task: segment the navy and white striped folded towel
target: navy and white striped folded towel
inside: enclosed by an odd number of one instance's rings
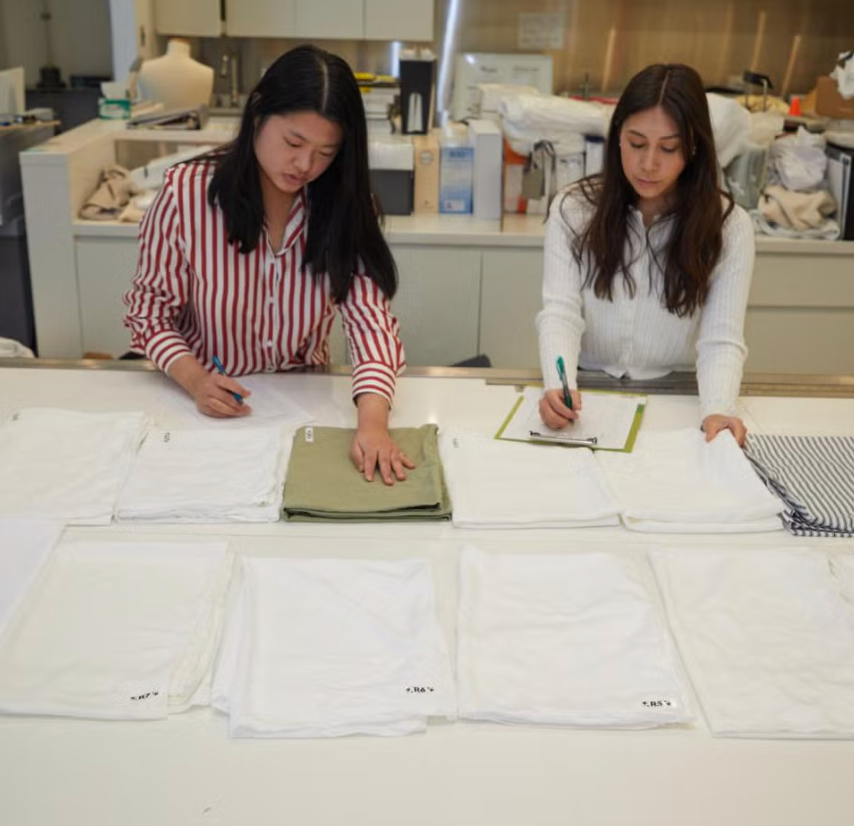
[[[786,508],[782,515],[786,529],[795,535],[808,536],[854,537],[854,436],[802,436],[752,435],[748,439],[746,454],[767,487],[784,501]]]

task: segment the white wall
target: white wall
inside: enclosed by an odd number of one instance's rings
[[[59,67],[66,82],[71,74],[90,75],[112,75],[109,0],[48,0],[53,19],[50,24],[54,64]],[[0,68],[20,65],[25,67],[27,86],[34,86],[38,80],[39,67],[47,62],[45,25],[39,17],[43,7],[43,0],[0,0]]]

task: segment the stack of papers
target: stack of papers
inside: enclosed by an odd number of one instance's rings
[[[106,524],[111,521],[120,492],[144,433],[146,424],[142,413],[93,414],[51,409],[23,409],[0,427],[0,513],[50,518],[74,524]]]
[[[232,737],[329,737],[353,734],[400,735],[423,731],[430,717],[454,718],[455,708],[449,658],[435,614],[432,573],[427,561],[309,560],[245,558],[242,589],[224,640],[212,698],[214,706],[228,713]]]
[[[312,426],[300,429],[295,436],[287,473],[284,501],[285,516],[290,520],[360,521],[441,520],[450,518],[451,510],[439,457],[436,425],[425,425],[418,428],[399,428],[390,430],[390,436],[400,448],[417,466],[407,470],[407,479],[390,486],[384,484],[377,474],[372,482],[368,482],[352,463],[349,452],[355,431],[350,429]]]
[[[458,632],[459,717],[506,723],[527,723],[587,727],[644,728],[690,721],[686,688],[645,558],[605,553],[590,553],[567,555],[489,554],[469,546],[462,556]]]
[[[828,555],[807,550],[776,547],[770,550],[712,551],[697,553],[658,553],[653,556],[654,569],[665,599],[670,622],[711,731],[717,735],[771,737],[854,737],[854,558],[850,554]]]
[[[617,500],[623,522],[628,529],[650,532],[715,533],[752,532],[780,530],[782,526],[778,514],[782,508],[779,500],[768,492],[759,480],[730,432],[724,429],[709,443],[700,430],[686,429],[659,433],[641,433],[631,454],[597,454],[596,458]]]
[[[196,429],[202,427],[219,430],[257,427],[262,424],[274,423],[296,428],[314,421],[314,416],[294,400],[286,390],[286,378],[279,375],[250,375],[237,377],[237,381],[252,393],[244,401],[251,409],[251,413],[245,417],[222,418],[210,417],[198,411],[194,399],[173,381],[165,378],[157,390],[155,420],[164,427]]]
[[[234,430],[176,430],[152,429],[141,448],[121,497],[117,514],[119,519],[158,522],[276,522],[281,516],[284,482],[292,435],[277,427]]]
[[[444,473],[453,505],[453,522],[456,527],[467,528],[580,527],[619,524],[616,503],[609,491],[591,451],[581,448],[574,450],[553,450],[546,446],[519,444],[496,440],[474,430],[451,428],[440,432],[439,445]]]
[[[49,568],[0,641],[0,712],[71,716],[101,719],[157,719],[209,701],[211,667],[220,635],[233,561],[225,543],[191,544],[95,542],[59,545]]]

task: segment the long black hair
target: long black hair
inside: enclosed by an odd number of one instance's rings
[[[343,141],[330,166],[306,187],[308,211],[308,231],[303,266],[309,268],[316,279],[328,273],[335,302],[342,302],[350,289],[353,271],[359,263],[388,298],[393,297],[397,287],[396,265],[381,230],[378,210],[371,193],[368,168],[368,142],[364,104],[352,70],[343,59],[316,47],[304,44],[280,56],[269,68],[250,95],[242,116],[239,133],[234,141],[211,155],[216,165],[208,192],[208,202],[222,208],[229,239],[244,253],[255,249],[261,238],[265,218],[259,169],[254,150],[255,135],[268,116],[304,111],[317,113],[340,127]]]
[[[594,265],[587,273],[586,286],[592,286],[597,297],[612,299],[614,279],[621,273],[629,294],[634,295],[636,287],[628,271],[633,253],[627,219],[629,208],[638,202],[638,196],[624,172],[620,152],[620,133],[627,119],[637,113],[660,106],[675,123],[679,132],[685,166],[678,179],[668,214],[674,222],[668,244],[662,252],[665,261],[657,261],[663,273],[662,301],[669,311],[680,316],[692,314],[708,297],[711,276],[722,252],[724,221],[733,208],[732,200],[718,187],[718,165],[708,105],[700,76],[693,68],[682,64],[656,64],[646,68],[632,78],[619,100],[611,121],[607,138],[603,174],[581,181],[581,191],[595,208],[591,220],[573,241],[573,254],[580,263],[585,257]],[[722,198],[729,198],[729,204],[725,213]]]

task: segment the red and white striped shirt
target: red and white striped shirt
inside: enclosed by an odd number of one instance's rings
[[[341,313],[353,363],[353,395],[376,392],[392,402],[397,376],[406,365],[397,323],[391,313],[388,299],[365,272],[356,271],[346,300],[337,305],[333,302],[328,277],[315,280],[310,271],[301,269],[306,242],[308,219],[304,194],[298,194],[287,222],[280,251],[272,250],[267,232],[253,252],[241,254],[236,243],[229,244],[222,210],[208,205],[207,194],[214,166],[209,161],[180,165],[167,172],[161,189],[141,223],[139,261],[132,286],[123,299],[128,308],[124,324],[132,330],[131,346],[149,356],[165,373],[177,358],[191,352],[209,371],[214,369],[212,356],[218,356],[229,376],[291,369],[304,364],[326,364],[329,360],[328,341],[337,306]]]

